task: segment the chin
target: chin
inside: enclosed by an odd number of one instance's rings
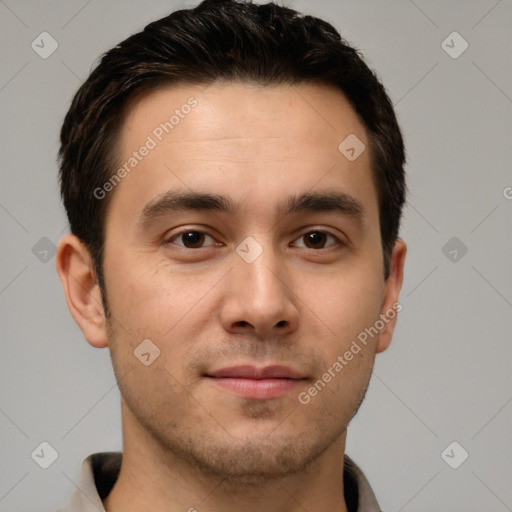
[[[189,449],[183,450],[184,444],[181,444],[180,456],[190,462],[205,475],[213,476],[238,485],[257,486],[303,472],[326,451],[339,435],[330,440],[320,435],[315,437],[311,432],[305,432],[299,435],[266,435],[253,436],[243,439],[229,436],[225,439],[221,440],[205,436],[194,440],[190,439],[185,444]]]

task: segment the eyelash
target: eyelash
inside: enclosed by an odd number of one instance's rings
[[[194,250],[206,248],[203,246],[196,248],[187,247],[183,245],[173,243],[177,239],[181,236],[188,233],[198,233],[203,234],[210,238],[215,239],[210,235],[203,231],[194,229],[187,229],[179,232],[175,234],[164,242],[165,245],[169,245],[172,244],[176,245],[184,250]],[[330,232],[325,230],[319,229],[310,229],[303,233],[298,237],[295,240],[302,238],[307,235],[313,233],[320,233],[324,234],[333,238],[336,242],[335,246],[344,245],[342,241],[336,236]],[[318,251],[324,249],[329,249],[334,246],[328,247],[322,247],[319,249],[310,248],[306,247],[301,247],[306,249],[310,249],[314,251]],[[219,245],[217,244],[211,244],[209,247],[213,245]]]

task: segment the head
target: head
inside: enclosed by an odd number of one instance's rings
[[[62,126],[60,156],[61,193],[72,231],[60,243],[57,264],[70,310],[91,346],[109,347],[123,399],[124,415],[136,430],[168,450],[208,471],[250,477],[291,473],[307,466],[340,438],[364,397],[376,354],[389,346],[395,322],[406,245],[397,237],[405,198],[404,147],[398,123],[385,89],[357,52],[326,22],[274,4],[256,5],[226,0],[206,0],[194,9],[180,10],[152,23],[107,52],[75,96]],[[289,391],[273,398],[246,398],[224,387],[215,372],[234,365],[285,365],[297,373]],[[159,356],[146,366],[134,354],[145,339],[144,351]],[[341,142],[356,140],[357,159],[348,159]],[[360,334],[380,320],[383,327],[362,342]],[[353,356],[343,365],[338,358],[349,350]]]

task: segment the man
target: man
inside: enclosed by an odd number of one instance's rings
[[[376,355],[389,347],[397,316],[406,245],[397,235],[405,196],[403,142],[393,109],[382,85],[357,54],[328,23],[270,3],[260,6],[228,0],[206,0],[194,9],[178,11],[149,25],[108,52],[75,96],[61,130],[60,169],[61,189],[72,232],[59,242],[57,268],[71,313],[91,346],[109,348],[122,399],[123,453],[95,453],[84,461],[77,489],[63,510],[120,512],[149,511],[377,511],[381,509],[363,472],[345,453],[347,427],[365,397]]]

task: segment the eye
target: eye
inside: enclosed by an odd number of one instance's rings
[[[209,239],[215,243],[215,240],[209,235],[203,232],[195,230],[186,230],[181,232],[174,235],[165,242],[169,244],[172,243],[183,247],[192,249],[196,248],[200,248],[204,246],[206,240]],[[176,240],[183,242],[181,243],[177,243]],[[209,245],[215,245],[210,243]]]
[[[325,245],[329,239],[333,240],[339,244],[341,243],[339,239],[330,233],[325,231],[317,230],[312,230],[300,236],[297,240],[304,240],[304,245],[298,245],[299,247],[303,247],[313,249],[326,249]]]

